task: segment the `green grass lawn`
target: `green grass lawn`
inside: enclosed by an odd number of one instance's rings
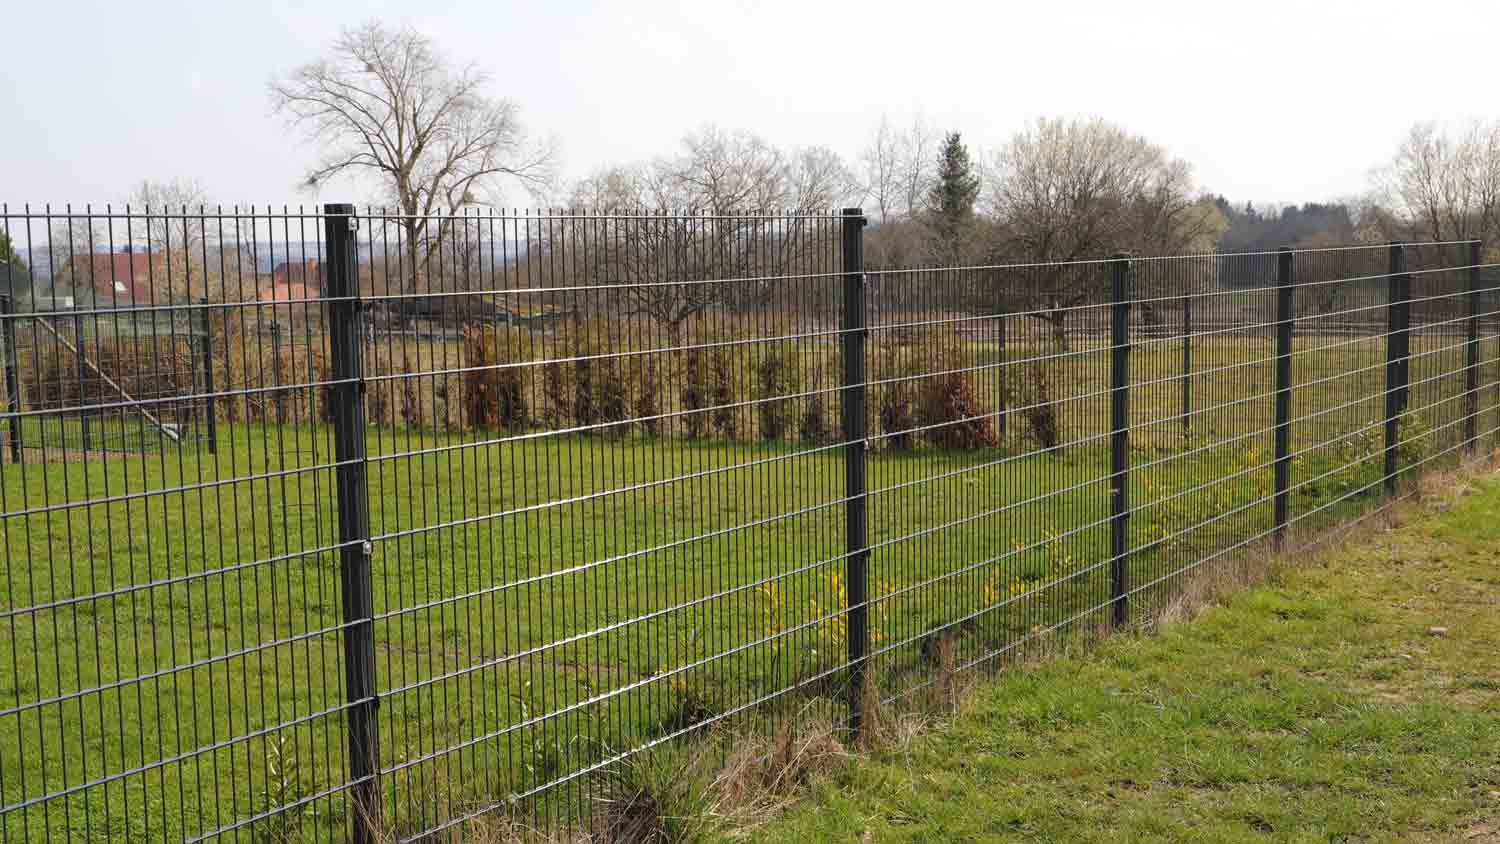
[[[484,804],[545,788],[548,812],[583,798],[574,775],[621,751],[684,731],[711,714],[768,714],[834,700],[846,646],[842,449],[811,444],[580,435],[509,439],[498,433],[370,428],[368,446],[381,780],[391,812],[419,827],[435,820],[437,791],[460,805]],[[0,466],[0,536],[7,562],[0,590],[0,793],[7,805],[68,788],[73,792],[0,819],[6,833],[46,839],[66,827],[78,838],[179,840],[236,823],[283,804],[310,840],[337,838],[346,826],[341,593],[331,433],[327,427],[220,423],[216,456],[199,442],[104,459]],[[949,631],[958,663],[980,663],[1032,630],[1097,622],[1109,597],[1106,374],[1101,347],[1085,347],[1058,379],[1067,448],[1039,455],[1016,428],[999,449],[875,451],[870,460],[872,674],[883,697],[898,698],[932,680],[925,647],[934,631]],[[1201,347],[1193,433],[1181,434],[1173,343],[1144,344],[1134,353],[1132,514],[1130,575],[1137,618],[1174,592],[1181,569],[1265,533],[1270,524],[1271,369],[1264,337]],[[1358,512],[1378,478],[1379,349],[1370,345],[1324,349],[1310,336],[1299,378],[1327,379],[1295,400],[1298,415],[1330,410],[1294,430],[1293,510],[1311,529]],[[1442,453],[1457,440],[1454,379],[1447,374],[1413,389],[1413,408],[1429,407],[1406,460]],[[1461,353],[1433,340],[1412,375],[1452,373]],[[1494,431],[1497,408],[1489,397],[1480,430]]]
[[[1152,635],[1114,638],[1086,656],[1067,656],[1005,674],[980,688],[966,713],[927,736],[857,761],[821,782],[783,818],[753,832],[755,840],[830,842],[970,841],[1457,842],[1500,840],[1500,519],[1500,482],[1490,478],[1471,489],[1445,491],[1406,527],[1374,532],[1307,565],[1281,569],[1266,586],[1228,597],[1191,622],[1171,624]]]

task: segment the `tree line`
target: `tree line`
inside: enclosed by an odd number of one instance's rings
[[[389,206],[403,271],[380,292],[403,293],[452,290],[498,272],[483,224],[465,220],[465,212],[517,189],[561,207],[615,215],[667,212],[720,219],[766,211],[808,216],[860,204],[870,216],[865,259],[871,269],[1076,261],[1124,251],[1151,254],[1263,251],[1278,247],[1409,239],[1454,240],[1479,236],[1500,245],[1500,121],[1476,122],[1453,132],[1429,123],[1415,125],[1390,160],[1371,172],[1368,191],[1354,199],[1262,208],[1212,193],[1196,181],[1192,165],[1152,140],[1100,118],[1040,117],[991,149],[971,150],[958,129],[941,130],[921,117],[902,124],[882,116],[853,157],[819,145],[779,147],[752,131],[706,126],[685,132],[676,149],[648,160],[607,165],[570,184],[557,179],[558,147],[526,130],[518,103],[490,93],[492,79],[475,65],[457,62],[421,33],[372,22],[343,32],[321,57],[273,77],[268,86],[273,110],[317,152],[303,182],[313,188],[339,175],[363,175],[377,205]],[[783,226],[766,247],[767,230],[754,222],[706,225],[662,218],[652,225],[621,226],[604,234],[606,262],[573,268],[574,279],[527,273],[548,285],[597,280],[662,282],[805,270],[810,233]],[[129,238],[182,264],[171,275],[175,286],[223,296],[214,264],[248,247],[239,232],[230,243],[191,214],[148,220]],[[658,284],[622,302],[632,312],[672,328],[725,298]],[[1036,284],[1028,306],[1059,315],[1098,292],[1095,284],[1061,270]],[[135,209],[191,209],[208,198],[200,181],[144,181],[130,198]],[[49,251],[82,254],[108,248],[95,232],[59,223],[50,234]],[[512,263],[538,262],[555,244],[543,233],[527,230]],[[28,265],[5,239],[0,256],[13,289]],[[744,244],[759,238],[758,265],[746,265]]]

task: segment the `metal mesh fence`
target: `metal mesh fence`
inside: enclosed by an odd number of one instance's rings
[[[473,212],[421,218],[333,205],[322,211],[3,212],[5,229],[33,263],[4,316],[8,381],[0,529],[7,556],[0,606],[0,840],[418,840],[490,815],[602,831],[618,820],[600,808],[614,771],[671,748],[814,716],[862,732],[884,711],[950,698],[957,677],[1010,663],[1028,643],[1149,619],[1203,571],[1275,543],[1308,541],[1379,506],[1420,472],[1495,448],[1500,406],[1494,270],[1475,243],[1427,244],[956,268],[863,269],[862,216]]]

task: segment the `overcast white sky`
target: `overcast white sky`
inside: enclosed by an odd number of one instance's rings
[[[388,2],[31,2],[7,4],[0,57],[1,202],[119,202],[141,178],[197,177],[222,202],[292,202],[366,200],[369,189],[335,184],[314,195],[297,189],[298,175],[314,154],[269,113],[265,86],[270,75],[317,57],[340,27],[368,18],[415,26],[458,59],[477,61],[492,74],[492,92],[518,101],[529,128],[560,140],[564,175],[668,151],[686,130],[708,122],[756,131],[776,144],[825,144],[852,158],[883,112],[902,123],[919,111],[940,128],[958,128],[978,155],[1038,115],[1099,115],[1144,135],[1194,163],[1202,186],[1238,200],[1303,201],[1345,196],[1362,190],[1369,169],[1387,159],[1412,121],[1500,116],[1494,96],[1500,16],[1497,0],[1264,0],[1228,4],[1204,0],[1062,0],[958,3],[795,0],[771,2]]]

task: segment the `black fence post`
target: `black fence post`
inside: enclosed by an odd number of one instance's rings
[[[332,359],[332,398],[341,573],[347,713],[354,844],[372,844],[376,840],[381,808],[377,777],[379,758],[373,627],[372,559],[366,461],[364,387],[361,348],[364,315],[357,283],[357,256],[355,208],[349,204],[328,204],[324,206],[328,268],[325,291],[328,302],[329,341]]]
[[[3,323],[0,339],[4,346],[4,372],[6,396],[6,409],[8,413],[19,414],[21,407],[19,375],[19,358],[15,343],[16,332],[14,326],[14,299],[8,295],[0,295],[0,319]],[[12,415],[8,420],[9,436],[9,449],[12,463],[21,463],[23,456],[22,429],[20,415]]]
[[[1465,388],[1466,398],[1466,412],[1464,430],[1466,452],[1472,457],[1477,449],[1477,421],[1479,413],[1478,374],[1479,352],[1479,333],[1478,329],[1481,281],[1482,243],[1476,240],[1470,244],[1467,297]]]
[[[843,210],[842,239],[843,294],[842,299],[842,387],[841,416],[845,463],[845,500],[847,611],[847,657],[849,668],[848,704],[850,730],[858,737],[864,728],[865,674],[869,640],[868,615],[867,430],[867,400],[865,359],[866,309],[862,241],[865,219],[860,208],[847,208]]]
[[[1283,548],[1289,517],[1290,479],[1290,431],[1292,388],[1292,347],[1294,311],[1294,252],[1283,246],[1278,253],[1277,278],[1277,304],[1275,424],[1274,435],[1274,547],[1279,551]]]
[[[205,419],[209,454],[217,454],[216,404],[213,355],[212,324],[207,297],[199,301],[202,306],[199,337],[200,355],[203,362],[203,380]]]
[[[1410,278],[1406,271],[1406,256],[1402,243],[1392,243],[1389,248],[1388,287],[1388,315],[1384,442],[1384,489],[1389,496],[1397,492],[1398,455],[1401,421],[1407,407],[1410,307]]]
[[[1130,267],[1129,257],[1121,253],[1112,262],[1111,313],[1111,577],[1114,627],[1123,626],[1128,620],[1128,584],[1127,571],[1129,506],[1128,501],[1129,437],[1129,321],[1130,307],[1128,278]]]

